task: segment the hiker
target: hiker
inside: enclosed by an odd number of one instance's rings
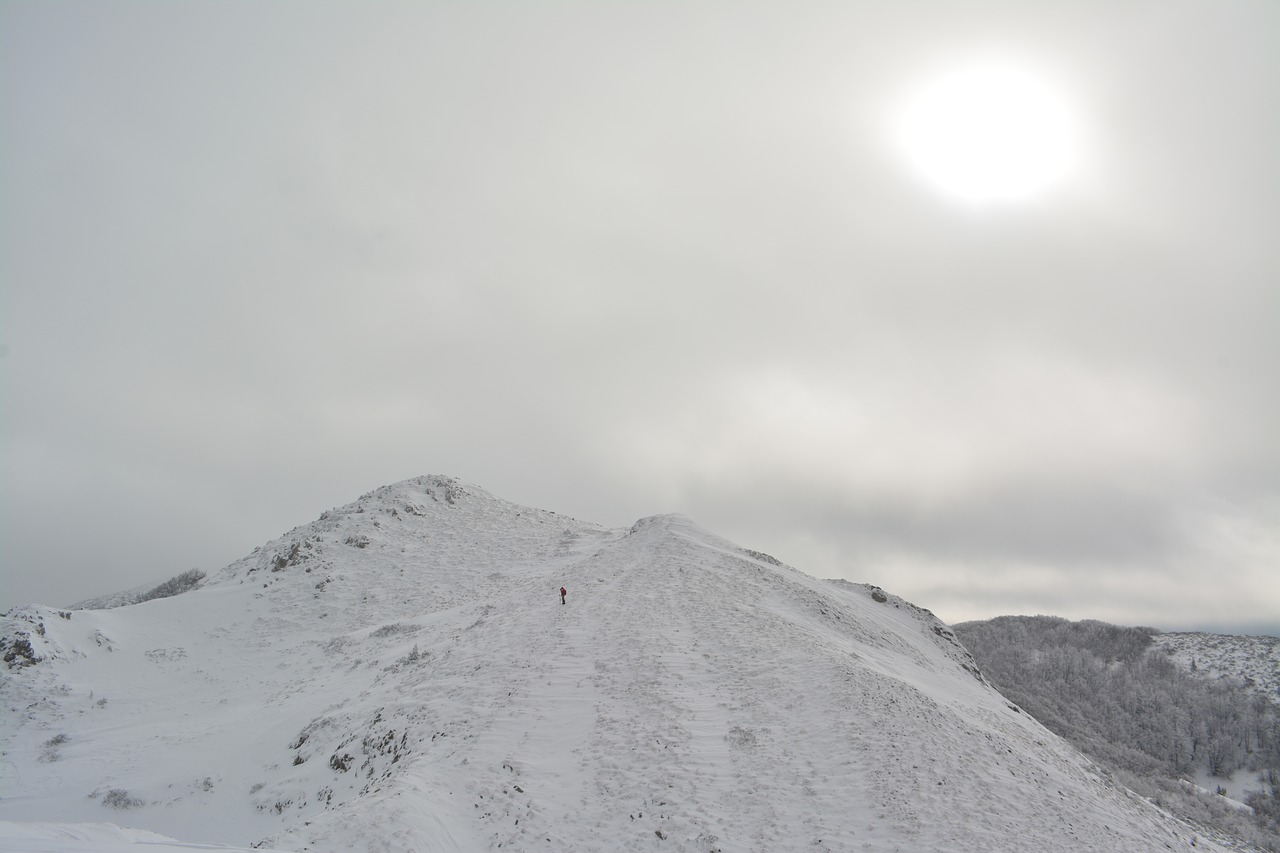
[[[563,585],[560,589],[560,593],[562,601],[562,605],[566,604],[565,598],[566,600],[567,591]]]

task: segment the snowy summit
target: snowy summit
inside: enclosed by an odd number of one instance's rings
[[[183,594],[105,610],[14,609],[4,617],[3,761],[0,765],[0,847],[9,851],[158,849],[157,832],[185,850],[195,843],[299,851],[912,851],[1062,853],[1084,851],[1220,851],[1225,849],[1141,798],[1110,784],[1086,759],[992,689],[951,631],[932,614],[874,586],[817,579],[670,515],[642,519],[629,529],[611,529],[511,503],[449,478],[427,476],[384,487],[260,547]]]

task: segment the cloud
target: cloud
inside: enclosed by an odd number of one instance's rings
[[[1233,2],[1150,10],[990,3],[979,17],[940,4],[926,16],[840,5],[800,10],[541,6],[493,16],[461,6],[77,7],[8,3],[0,14],[0,119],[12,129],[0,167],[5,292],[3,558],[15,596],[67,601],[230,562],[266,539],[379,485],[426,472],[452,473],[505,497],[621,527],[652,513],[681,510],[712,529],[820,575],[877,578],[948,617],[1035,608],[1092,617],[1104,601],[1158,625],[1160,612],[1230,618],[1230,598],[1275,607],[1250,591],[1275,554],[1267,531],[1280,478],[1276,245],[1279,76],[1268,41],[1275,11]],[[1088,168],[1076,184],[1020,208],[973,210],[951,205],[914,180],[888,142],[887,115],[911,82],[957,58],[998,50],[1034,61],[1091,123]]]

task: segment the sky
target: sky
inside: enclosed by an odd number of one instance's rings
[[[1280,97],[1280,7],[1269,0],[1055,2],[783,3],[2,2],[0,33],[0,609],[31,601],[59,605],[162,580],[193,567],[213,572],[295,526],[384,484],[431,472],[455,476],[507,499],[616,527],[669,511],[815,575],[877,584],[953,622],[1010,614],[1049,614],[1171,629],[1280,632]]]

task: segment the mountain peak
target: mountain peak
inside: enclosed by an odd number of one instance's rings
[[[646,532],[655,531],[666,533],[675,533],[707,535],[689,516],[678,513],[670,513],[645,517],[637,520],[628,531],[629,535]]]
[[[873,586],[820,580],[710,533],[680,514],[651,516],[626,529],[612,529],[504,501],[451,478],[420,477],[378,489],[268,543],[188,594],[115,610],[62,613],[35,609],[2,624],[8,650],[23,636],[36,661],[12,670],[0,689],[12,720],[2,739],[0,819],[120,821],[175,837],[316,851],[392,847],[418,850],[685,849],[992,851],[1190,850],[1192,834],[1170,817],[1110,786],[1081,756],[991,689],[949,629],[928,612]],[[1222,849],[1200,838],[1197,851]]]

